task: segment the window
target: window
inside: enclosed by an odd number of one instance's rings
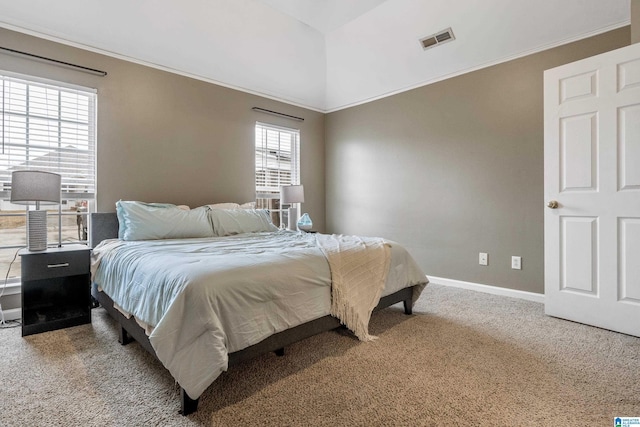
[[[289,219],[282,217],[286,215],[286,210],[281,210],[279,201],[280,195],[280,187],[286,185],[296,185],[300,183],[299,130],[285,128],[256,122],[255,147],[255,174],[256,196],[256,207],[260,209],[270,209],[273,222],[281,225]]]
[[[0,72],[1,87],[0,96],[0,209],[0,277],[4,280],[10,263],[18,249],[26,246],[26,209],[35,209],[34,203],[27,207],[10,203],[11,174],[14,170],[33,169],[58,173],[62,176],[62,242],[87,241],[87,213],[94,210],[96,179],[96,90]],[[48,217],[48,243],[52,245],[58,243],[58,206],[41,206],[50,211]],[[20,275],[19,256],[11,268],[10,277],[16,280]]]

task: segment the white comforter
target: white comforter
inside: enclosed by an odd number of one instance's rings
[[[149,339],[159,359],[192,399],[196,399],[227,368],[228,354],[258,343],[270,335],[329,314],[331,305],[331,274],[326,259],[317,245],[314,234],[299,234],[287,232],[245,234],[220,238],[135,241],[106,240],[93,250],[93,280],[124,312],[132,314],[151,331]],[[382,295],[386,295],[408,286],[426,282],[426,277],[408,253],[399,245],[388,241],[391,245],[391,263]]]

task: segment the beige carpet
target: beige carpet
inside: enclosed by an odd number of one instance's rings
[[[0,330],[0,371],[1,375],[0,426],[188,426],[192,425],[223,426],[269,425],[291,426],[612,426],[614,416],[640,416],[640,339],[544,316],[541,304],[432,285],[424,292],[412,317],[395,307],[373,314],[370,330],[379,340],[363,344],[343,330],[325,333],[288,347],[285,358],[270,354],[232,368],[215,382],[201,397],[199,411],[188,417],[179,416],[178,388],[163,367],[136,344],[119,346],[116,327],[102,308],[93,311],[93,324],[21,338],[19,328]]]

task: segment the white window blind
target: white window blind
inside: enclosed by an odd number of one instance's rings
[[[289,129],[261,123],[256,123],[255,150],[255,165],[256,195],[257,199],[279,199],[280,187],[284,185],[295,185],[300,183],[299,130]]]
[[[0,74],[1,82],[0,104],[2,119],[0,131],[0,200],[9,198],[12,170],[35,169],[58,173],[62,176],[62,199],[95,199],[96,129],[96,90],[57,85],[50,82],[27,80],[14,76]]]

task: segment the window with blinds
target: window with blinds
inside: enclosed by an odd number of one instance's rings
[[[281,213],[279,200],[280,196],[280,187],[286,185],[296,185],[300,183],[299,130],[285,128],[262,123],[256,123],[255,132],[255,175],[256,197],[256,207],[271,210],[273,223],[278,224],[286,220]]]
[[[96,187],[96,90],[0,72],[0,113],[2,118],[0,126],[0,274],[4,276],[8,267],[7,258],[12,258],[13,249],[25,246],[26,240],[25,222],[26,212],[24,205],[10,204],[11,176],[13,171],[27,169],[54,172],[61,175],[63,228],[63,241],[86,241],[87,213],[93,210]],[[49,206],[49,243],[58,243],[58,206]],[[11,269],[11,277],[20,274],[15,264]],[[35,209],[31,205],[26,209]]]

